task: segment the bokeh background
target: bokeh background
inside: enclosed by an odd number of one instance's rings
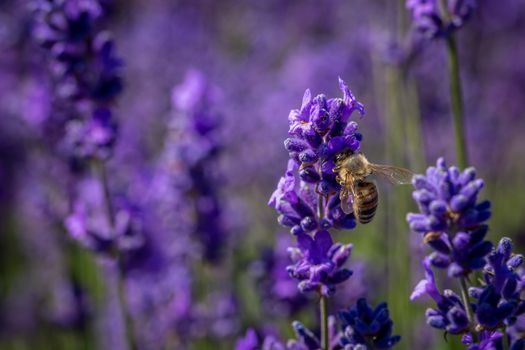
[[[107,163],[110,183],[117,196],[123,194],[140,209],[140,223],[133,227],[171,252],[196,252],[168,260],[159,274],[139,266],[127,274],[123,286],[140,349],[232,349],[235,339],[250,326],[265,332],[291,334],[290,321],[297,318],[316,329],[316,301],[297,294],[294,283],[286,285],[287,230],[278,226],[275,211],[266,204],[286,166],[288,156],[282,144],[288,129],[287,115],[291,109],[299,108],[304,90],[339,97],[337,77],[343,78],[366,108],[366,116],[359,123],[363,138],[362,149],[373,162],[394,164],[421,172],[441,155],[451,164],[455,163],[444,45],[443,41],[414,39],[409,15],[402,0],[335,0],[313,1],[246,0],[150,1],[118,0],[104,1],[107,12],[102,26],[112,32],[118,54],[125,63],[121,70],[125,88],[113,110],[120,126],[113,156]],[[74,240],[63,225],[71,210],[66,189],[68,180],[63,163],[41,144],[47,137],[46,121],[53,112],[53,85],[42,49],[34,42],[32,12],[28,1],[2,0],[0,10],[0,349],[124,349],[122,310],[118,308],[119,287],[109,263]],[[493,202],[490,236],[493,240],[508,234],[521,249],[525,247],[524,185],[525,125],[525,2],[520,0],[480,1],[472,19],[457,33],[470,163],[487,182],[483,194]],[[426,326],[424,318],[425,301],[410,302],[407,297],[421,276],[420,260],[425,248],[405,223],[405,214],[413,209],[409,187],[395,188],[379,182],[381,200],[376,219],[371,224],[336,234],[339,240],[355,244],[351,258],[354,275],[331,305],[348,305],[364,294],[372,301],[387,300],[403,349],[458,349],[457,339],[445,340]],[[221,219],[208,221],[192,212],[195,200],[189,192],[173,194],[157,183],[156,171],[170,158],[165,153],[180,152],[181,127],[184,111],[177,102],[177,90],[191,89],[192,79],[206,85],[214,122],[213,143],[218,147],[204,172]],[[216,241],[189,234],[190,230],[212,231]],[[175,177],[194,177],[198,175],[176,168]],[[183,142],[202,146],[206,141],[191,138]],[[207,244],[220,252],[210,258]],[[85,197],[97,191],[86,184]]]

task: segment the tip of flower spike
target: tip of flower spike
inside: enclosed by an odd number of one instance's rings
[[[340,88],[343,93],[343,99],[344,103],[350,107],[352,111],[354,110],[358,110],[360,114],[361,118],[365,115],[365,110],[363,104],[357,101],[355,97],[352,93],[345,81],[339,76],[338,79]]]
[[[304,93],[302,101],[301,110],[303,110],[312,100],[311,92],[310,89],[306,89]]]

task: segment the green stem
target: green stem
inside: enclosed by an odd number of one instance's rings
[[[502,335],[503,333],[502,340],[503,350],[510,350],[509,337],[506,333],[506,327],[502,327],[501,329]]]
[[[448,34],[446,38],[447,54],[449,78],[450,99],[455,139],[455,144],[457,163],[460,168],[464,168],[468,165],[467,151],[463,121],[463,115],[462,96],[461,83],[459,69],[459,62],[455,40],[452,34]]]
[[[467,317],[469,321],[470,329],[472,337],[474,343],[478,343],[478,336],[475,327],[475,322],[473,310],[469,298],[467,285],[465,276],[460,278],[461,293],[462,299],[466,309],[467,315]]]
[[[327,305],[327,297],[321,294],[320,299],[320,304],[319,302],[320,307],[321,329],[321,350],[329,350],[328,318]]]

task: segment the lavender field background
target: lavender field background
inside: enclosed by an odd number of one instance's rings
[[[521,298],[525,278],[517,254],[509,255],[500,237],[510,237],[515,253],[525,250],[525,165],[525,118],[525,3],[520,0],[495,1],[333,0],[313,1],[243,0],[2,0],[0,12],[0,349],[185,349],[288,350],[437,349],[525,349],[525,303]],[[277,183],[286,171],[310,186],[308,194],[298,194],[313,208],[308,199],[327,177],[319,162],[321,146],[303,146],[303,134],[294,134],[289,111],[300,109],[305,90],[328,96],[330,110],[338,102],[351,119],[342,121],[346,149],[363,151],[370,161],[401,166],[421,175],[442,156],[449,166],[476,167],[470,182],[447,178],[436,182],[468,187],[473,200],[453,212],[479,215],[464,225],[469,246],[462,251],[457,244],[451,254],[442,244],[454,245],[450,225],[421,228],[422,216],[407,218],[409,212],[439,216],[412,186],[393,186],[377,178],[380,199],[375,219],[363,226],[335,205],[324,204],[328,218],[312,216],[315,222],[291,222],[279,201],[289,201]],[[348,334],[349,325],[339,319],[337,328],[350,345],[333,333],[329,347],[315,343],[324,331],[317,301],[328,299],[327,313],[334,315],[365,297],[372,306],[386,301],[396,338],[382,348],[373,342],[363,346]],[[431,327],[424,310],[437,307],[431,297],[409,300],[425,271],[422,263],[431,251],[452,256],[445,267],[433,261],[440,289],[458,289],[456,278],[467,278],[480,292],[472,291],[473,316],[465,326],[448,314],[446,323]],[[316,265],[296,249],[290,255],[309,267],[307,278],[289,255],[301,237],[317,237],[324,229],[321,218],[328,220],[330,243],[342,242],[330,259],[344,262],[353,276],[322,275],[311,291],[299,290],[300,282],[312,282]],[[459,160],[451,102],[447,39],[455,38],[461,85],[466,164]],[[483,318],[480,293],[494,283],[493,246],[505,252],[503,285],[489,301],[498,317],[494,324]],[[295,127],[316,123],[325,100],[316,96]],[[472,236],[488,223],[486,251],[474,245]],[[448,27],[438,21],[442,2],[449,8]],[[307,162],[301,152],[312,147],[316,157]],[[451,236],[443,244],[428,232]],[[340,188],[331,177],[333,201]],[[301,333],[294,319],[314,333]],[[491,200],[490,218],[483,204],[485,198]],[[323,142],[337,134],[333,125]],[[314,175],[301,172],[311,164]],[[474,177],[484,180],[483,190]],[[459,308],[468,314],[464,301]],[[360,102],[366,111],[360,117]]]

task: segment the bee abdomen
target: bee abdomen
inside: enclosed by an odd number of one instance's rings
[[[362,224],[369,223],[373,218],[375,214],[377,208],[378,200],[378,193],[375,184],[371,182],[362,181],[357,184],[356,189],[356,196],[355,203],[357,211],[356,219]]]

